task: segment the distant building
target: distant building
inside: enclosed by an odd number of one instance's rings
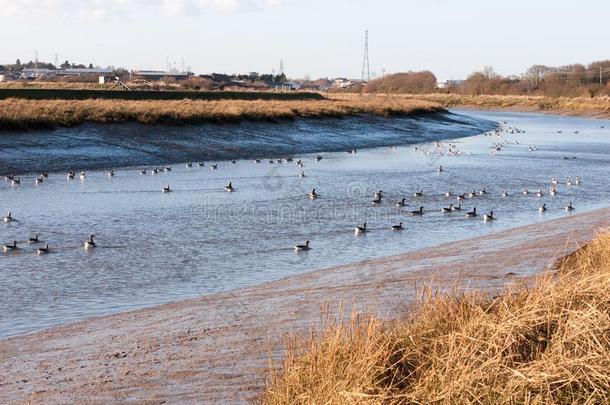
[[[94,75],[109,75],[113,73],[113,68],[67,68],[65,69],[59,69],[55,71],[57,76],[73,76]]]
[[[141,70],[137,71],[131,71],[130,75],[133,78],[139,78],[153,81],[157,81],[166,78],[172,78],[176,80],[184,80],[190,77],[191,74],[184,72],[176,72],[154,71]]]
[[[0,82],[5,82],[15,80],[17,79],[17,77],[11,73],[2,71],[0,71]]]
[[[290,82],[272,83],[271,82],[270,87],[276,90],[283,91],[296,91],[301,89],[301,84],[297,82],[293,81]]]
[[[20,78],[26,80],[31,80],[43,77],[52,77],[56,76],[57,70],[53,69],[31,68],[22,69],[20,74]]]
[[[447,80],[441,80],[437,81],[437,88],[442,89],[448,88],[459,87],[464,84],[465,80],[457,79],[451,79]]]
[[[332,84],[331,87],[336,88],[348,88],[354,86],[354,85],[363,84],[362,80],[351,79],[343,78],[336,78],[332,80]]]

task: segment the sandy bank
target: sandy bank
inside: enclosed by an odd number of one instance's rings
[[[391,316],[398,308],[408,305],[421,285],[430,283],[449,289],[458,279],[463,288],[485,288],[491,291],[512,282],[522,282],[535,272],[594,236],[595,230],[610,225],[610,208],[599,210],[400,255],[321,270],[253,287],[145,309],[88,320],[32,334],[0,341],[0,403],[113,403],[130,401],[134,403],[226,403],[243,402],[255,395],[261,383],[270,353],[278,357],[283,336],[290,332],[302,332],[319,322],[321,310],[327,305],[336,306],[341,299],[346,307],[374,306],[382,315]]]

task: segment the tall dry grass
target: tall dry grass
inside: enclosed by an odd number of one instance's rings
[[[610,403],[610,234],[600,236],[584,248],[566,258],[557,270],[540,276],[531,288],[510,289],[493,300],[481,294],[438,296],[428,295],[411,318],[393,321],[383,321],[371,316],[352,317],[351,321],[333,323],[319,335],[302,340],[293,340],[288,345],[283,363],[272,372],[261,401],[266,404],[398,404],[467,403],[490,404],[508,403],[543,404],[595,404]]]
[[[439,105],[433,102],[391,97],[380,97],[375,99],[303,100],[183,100],[176,101],[162,100],[133,101],[125,100],[32,100],[14,98],[0,101],[0,129],[20,129],[62,126],[71,126],[86,122],[106,123],[111,122],[136,122],[144,124],[187,124],[207,122],[231,122],[243,120],[270,120],[289,119],[297,117],[337,117],[361,114],[388,115],[407,115],[439,111],[443,109]]]

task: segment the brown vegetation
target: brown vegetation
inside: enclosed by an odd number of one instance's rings
[[[515,287],[494,298],[478,293],[441,295],[428,292],[419,307],[411,317],[393,321],[384,321],[371,316],[354,316],[349,322],[333,322],[319,335],[305,339],[294,339],[288,345],[283,363],[279,369],[273,369],[261,402],[268,404],[331,404],[354,403],[386,404],[429,403],[476,403],[480,404],[517,403],[538,404],[609,403],[610,394],[610,235],[601,235],[583,249],[567,257],[557,268],[538,277],[531,288]]]
[[[165,101],[93,100],[38,100],[12,99],[0,100],[0,129],[20,129],[63,126],[71,126],[86,122],[106,123],[111,122],[136,122],[146,124],[190,124],[206,122],[233,122],[241,120],[267,120],[290,119],[297,117],[337,117],[361,114],[370,114],[384,116],[437,112],[443,109],[436,103],[405,98],[385,97],[365,98],[353,97],[349,99],[310,100],[218,100],[211,101],[195,100]]]
[[[370,81],[362,90],[367,93],[388,93],[392,94],[399,93],[427,93],[434,92],[436,88],[437,82],[435,75],[427,70],[420,72],[411,72],[391,74],[381,78]]]

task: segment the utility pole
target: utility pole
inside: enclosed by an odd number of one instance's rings
[[[600,66],[600,70],[599,79],[600,88],[604,87],[603,86],[603,66]]]
[[[363,60],[362,73],[361,79],[364,83],[366,80],[366,82],[370,81],[370,76],[371,78],[370,71],[369,60],[368,39],[368,28],[365,32],[364,56]]]

